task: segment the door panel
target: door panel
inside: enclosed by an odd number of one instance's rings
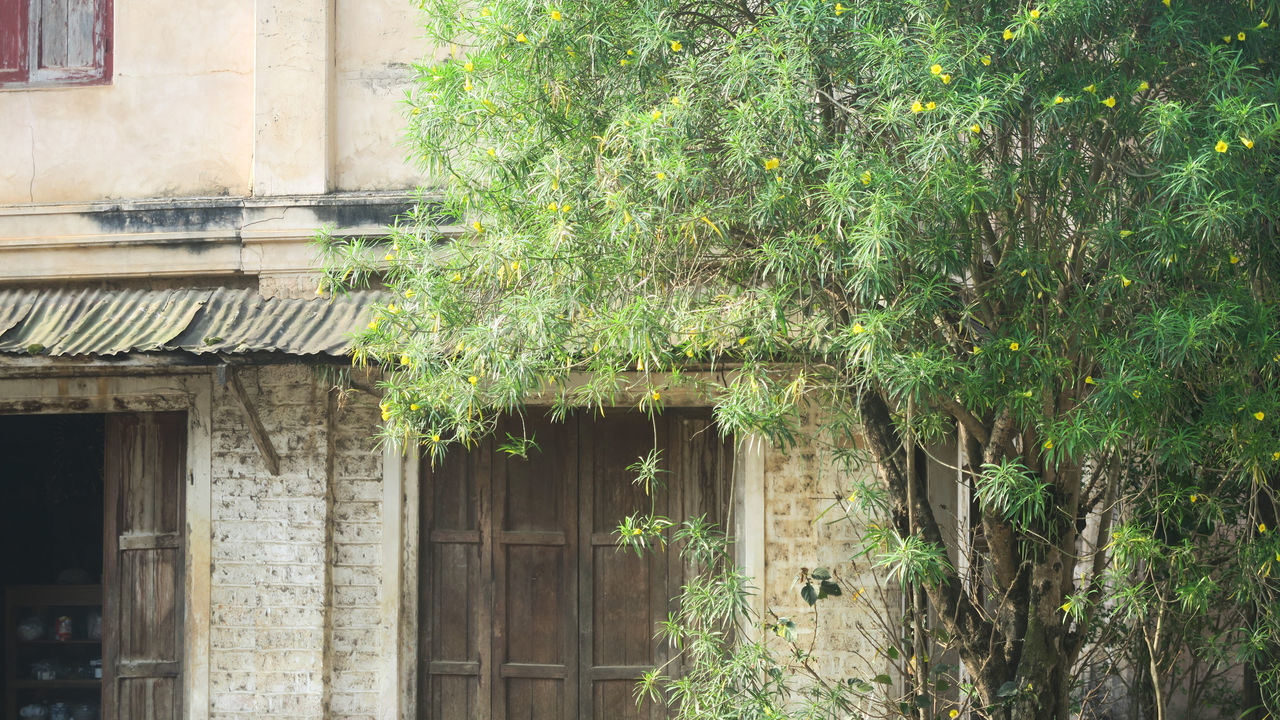
[[[495,437],[532,435],[538,446],[525,458],[507,456],[490,441],[470,452],[452,451],[438,468],[423,461],[422,524],[420,718],[496,720],[536,718],[563,720],[665,717],[664,708],[651,702],[636,703],[635,686],[642,674],[667,658],[654,633],[672,609],[686,570],[675,553],[636,553],[616,547],[616,527],[627,515],[652,511],[678,520],[701,508],[718,520],[728,476],[728,454],[704,415],[672,413],[653,421],[639,414],[619,412],[605,418],[572,416],[562,424],[540,419],[508,420]],[[662,481],[650,498],[629,468],[655,446],[663,452]]]
[[[107,415],[105,471],[106,499],[104,569],[105,575],[103,717],[107,720],[176,720],[181,717],[183,573],[183,531],[186,443],[186,415],[179,412]]]

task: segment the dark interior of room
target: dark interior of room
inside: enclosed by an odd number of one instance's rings
[[[104,417],[100,415],[0,415],[0,547],[5,548],[0,563],[0,602],[6,610],[0,629],[0,693],[4,698],[3,717],[26,717],[32,704],[50,709],[48,717],[80,708],[82,717],[97,713],[92,660],[101,658],[101,592],[91,587],[101,585],[103,554],[103,507]]]

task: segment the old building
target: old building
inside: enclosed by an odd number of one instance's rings
[[[115,719],[190,718],[624,717],[652,712],[633,703],[633,678],[665,654],[651,632],[679,584],[679,565],[614,552],[611,529],[636,500],[625,469],[641,451],[627,412],[544,427],[543,456],[524,463],[481,448],[433,470],[410,451],[375,444],[377,397],[368,377],[351,393],[335,391],[350,333],[365,322],[368,297],[316,298],[311,238],[323,226],[345,235],[374,235],[409,206],[422,179],[403,159],[398,103],[416,61],[433,52],[419,41],[414,7],[394,0],[261,0],[228,3],[90,0],[16,0],[0,8],[0,516],[5,535],[2,711],[5,719],[63,713]],[[694,396],[662,426],[675,478],[665,502],[672,513],[729,512],[742,562],[760,579],[759,605],[788,616],[804,614],[792,581],[803,565],[825,563],[851,574],[839,542],[851,529],[811,522],[843,486],[816,450],[781,454],[752,441],[720,442]],[[818,661],[835,674],[856,666],[858,647],[819,647]],[[823,621],[848,631],[861,617],[852,603]]]

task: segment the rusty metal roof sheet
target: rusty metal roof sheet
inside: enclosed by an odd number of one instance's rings
[[[367,323],[372,304],[379,298],[375,293],[356,293],[340,297],[307,299],[264,298],[252,290],[222,288],[213,290],[178,289],[156,290],[0,290],[0,353],[44,354],[58,356],[103,356],[127,352],[180,351],[195,353],[278,352],[293,355],[342,355],[349,348],[352,333]]]

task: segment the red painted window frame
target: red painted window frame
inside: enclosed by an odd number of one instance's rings
[[[94,0],[95,23],[94,28],[94,65],[88,68],[44,69],[34,79],[31,69],[32,47],[37,30],[31,26],[31,4],[40,0],[0,0],[0,90],[48,87],[102,85],[111,83],[113,71],[114,0]]]

